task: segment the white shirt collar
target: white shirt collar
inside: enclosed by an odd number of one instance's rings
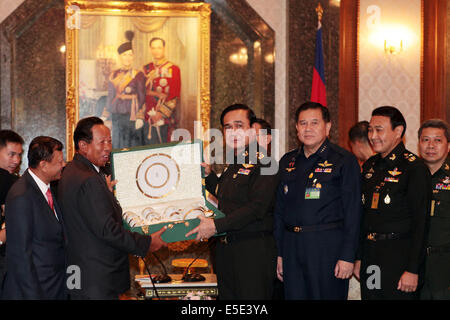
[[[47,200],[46,193],[50,186],[50,184],[47,184],[42,181],[38,176],[34,174],[30,168],[28,168],[28,171],[37,184],[39,188]]]
[[[94,167],[99,174],[100,172],[100,168],[92,163],[91,163]]]
[[[37,184],[40,190],[44,196],[44,197],[48,202],[47,195],[47,191],[50,187],[50,184],[47,184],[42,181],[38,176],[34,174],[30,168],[28,168],[28,172],[29,172],[31,176]],[[53,210],[54,213],[56,218],[59,220],[56,210]]]

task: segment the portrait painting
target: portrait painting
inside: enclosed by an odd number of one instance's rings
[[[172,142],[172,133],[178,129],[187,129],[194,139],[195,121],[201,122],[201,129],[206,130],[209,126],[210,101],[209,96],[209,36],[210,6],[204,3],[179,3],[66,1],[66,37],[67,53],[66,57],[67,93],[67,134],[68,156],[73,155],[73,131],[78,120],[90,116],[100,117],[111,130],[113,148],[119,149]]]

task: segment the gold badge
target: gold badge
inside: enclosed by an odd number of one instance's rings
[[[321,189],[319,188],[323,188],[322,187],[320,183],[316,183],[316,188]]]
[[[445,170],[449,171],[450,169],[449,165],[447,164],[445,164]]]
[[[322,167],[328,167],[334,165],[332,164],[327,162],[327,160],[323,163],[319,163],[318,165]]]
[[[309,178],[310,180],[313,176],[313,173],[310,173]]]
[[[295,167],[291,168],[285,168],[286,171],[290,173],[292,171],[296,169]]]
[[[416,156],[415,158],[414,154],[410,153],[409,154],[407,153],[404,154],[406,160],[407,158],[408,160],[408,161],[412,162],[416,160]]]
[[[392,171],[388,171],[390,175],[391,174],[392,176],[396,176],[402,174],[402,172],[397,170],[399,169],[397,167]]]
[[[373,176],[374,170],[373,168],[370,168],[368,172],[365,176],[368,180],[369,179]]]
[[[260,152],[258,152],[256,153],[258,160],[260,160],[264,158],[264,154]]]
[[[393,161],[396,159],[396,155],[394,154],[393,153],[391,157],[388,158]]]
[[[250,168],[254,167],[254,164],[244,164],[246,163],[242,164],[243,167],[247,169]]]

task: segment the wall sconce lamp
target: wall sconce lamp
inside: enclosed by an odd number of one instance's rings
[[[385,53],[388,53],[394,55],[398,54],[403,51],[403,40],[400,40],[399,44],[397,45],[393,43],[395,42],[389,42],[386,40],[384,40],[384,49]]]

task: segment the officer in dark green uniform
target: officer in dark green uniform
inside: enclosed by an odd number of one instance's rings
[[[214,235],[226,232],[226,236],[220,237],[216,246],[215,257],[219,299],[267,300],[272,298],[273,284],[275,279],[276,261],[276,252],[275,241],[273,237],[273,209],[275,198],[275,191],[278,183],[277,166],[265,153],[261,148],[257,148],[255,137],[248,134],[255,117],[254,112],[245,105],[238,104],[227,107],[222,113],[221,121],[224,131],[227,148],[226,169],[219,177],[205,164],[206,182],[206,187],[208,191],[218,198],[218,208],[227,216],[219,219],[200,218],[201,222],[199,226],[191,231],[186,236],[197,233],[197,240],[208,238]]]
[[[428,237],[426,252],[426,267],[424,288],[421,291],[421,299],[446,299],[450,299],[450,159],[448,156],[450,149],[450,129],[447,123],[439,119],[432,119],[423,123],[418,132],[419,138],[419,148],[420,154],[426,164],[429,168],[432,175],[431,185],[432,191],[432,197],[430,209],[430,227]]]
[[[419,283],[419,275],[425,252],[425,238],[427,217],[431,194],[431,178],[428,169],[423,162],[405,148],[402,139],[407,126],[403,116],[397,108],[387,106],[374,109],[370,122],[368,135],[374,150],[377,154],[368,159],[363,165],[362,178],[362,201],[364,209],[360,246],[358,255],[361,260],[355,267],[355,275],[361,279],[361,293],[362,299],[418,299],[417,290]]]

